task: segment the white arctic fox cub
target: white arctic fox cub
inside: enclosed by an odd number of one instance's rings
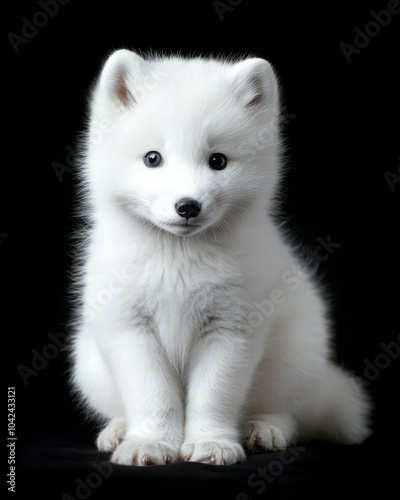
[[[78,393],[105,425],[97,440],[98,449],[112,452],[112,462],[139,465],[162,464],[182,460],[226,465],[245,459],[245,451],[281,450],[300,440],[319,438],[349,444],[362,442],[369,434],[369,400],[350,375],[332,363],[326,306],[317,287],[297,260],[271,215],[280,172],[279,101],[277,80],[269,62],[258,58],[229,60],[152,56],[145,59],[130,50],[118,50],[107,59],[92,96],[90,121],[83,165],[83,187],[91,220],[83,269],[82,303],[73,344],[73,383]]]

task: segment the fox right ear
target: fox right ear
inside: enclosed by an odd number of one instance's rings
[[[113,53],[107,60],[100,75],[99,86],[99,90],[103,96],[107,98],[118,107],[128,108],[135,103],[135,85],[139,79],[146,61],[142,57],[131,51],[122,49]]]

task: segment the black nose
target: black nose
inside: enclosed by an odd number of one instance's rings
[[[178,214],[182,217],[186,218],[187,220],[190,218],[197,217],[201,210],[201,206],[200,203],[193,199],[187,198],[183,198],[176,203],[175,207]]]

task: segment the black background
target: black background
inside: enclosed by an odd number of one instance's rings
[[[7,36],[11,33],[21,35],[24,15],[30,22],[41,8],[37,1],[8,3],[3,33],[6,67],[3,76],[3,128],[6,132],[1,173],[0,266],[3,293],[2,329],[6,344],[3,356],[6,362],[6,386],[17,387],[16,423],[21,476],[33,484],[38,471],[51,471],[54,451],[61,442],[65,468],[69,460],[87,463],[88,456],[68,454],[70,449],[88,449],[97,458],[93,447],[94,427],[82,421],[72,402],[66,385],[68,364],[65,350],[52,351],[41,368],[23,378],[20,370],[32,369],[32,348],[41,354],[49,342],[48,332],[66,334],[70,308],[66,293],[71,263],[71,233],[78,223],[73,215],[76,174],[69,162],[83,128],[88,91],[105,57],[115,48],[127,48],[188,54],[250,54],[269,59],[280,77],[286,121],[287,165],[281,208],[282,217],[310,255],[322,240],[341,244],[319,266],[319,276],[331,295],[335,348],[339,362],[365,379],[376,403],[374,422],[375,433],[368,477],[360,475],[367,490],[372,478],[383,487],[388,484],[391,466],[399,463],[396,442],[399,358],[384,356],[384,344],[399,343],[399,207],[400,167],[399,92],[400,14],[393,15],[389,23],[347,62],[340,45],[343,41],[354,46],[355,26],[365,33],[367,23],[374,20],[370,11],[387,9],[388,1],[354,2],[267,2],[243,0],[219,16],[212,1],[102,2],[71,0],[37,30],[36,34],[15,49]],[[73,490],[70,476],[56,475],[59,489],[52,490],[44,475],[38,492],[60,499],[61,492]],[[209,469],[190,465],[185,474],[203,482],[213,476]],[[140,476],[146,489],[158,476],[148,470]],[[55,173],[54,161],[68,167],[60,179]],[[196,496],[193,488],[181,498],[212,498]],[[136,488],[133,483],[130,490],[134,499]],[[318,446],[314,458],[318,464]],[[100,489],[92,495],[100,498]]]

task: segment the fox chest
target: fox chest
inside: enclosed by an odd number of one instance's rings
[[[142,268],[142,272],[138,277],[135,296],[132,306],[132,313],[142,318],[162,345],[170,360],[176,362],[186,357],[194,343],[206,334],[213,331],[213,323],[216,318],[232,318],[232,309],[238,309],[240,298],[240,284],[238,280],[238,275],[221,263],[216,269],[214,265],[208,266],[199,262],[195,262],[190,265],[167,265]]]

